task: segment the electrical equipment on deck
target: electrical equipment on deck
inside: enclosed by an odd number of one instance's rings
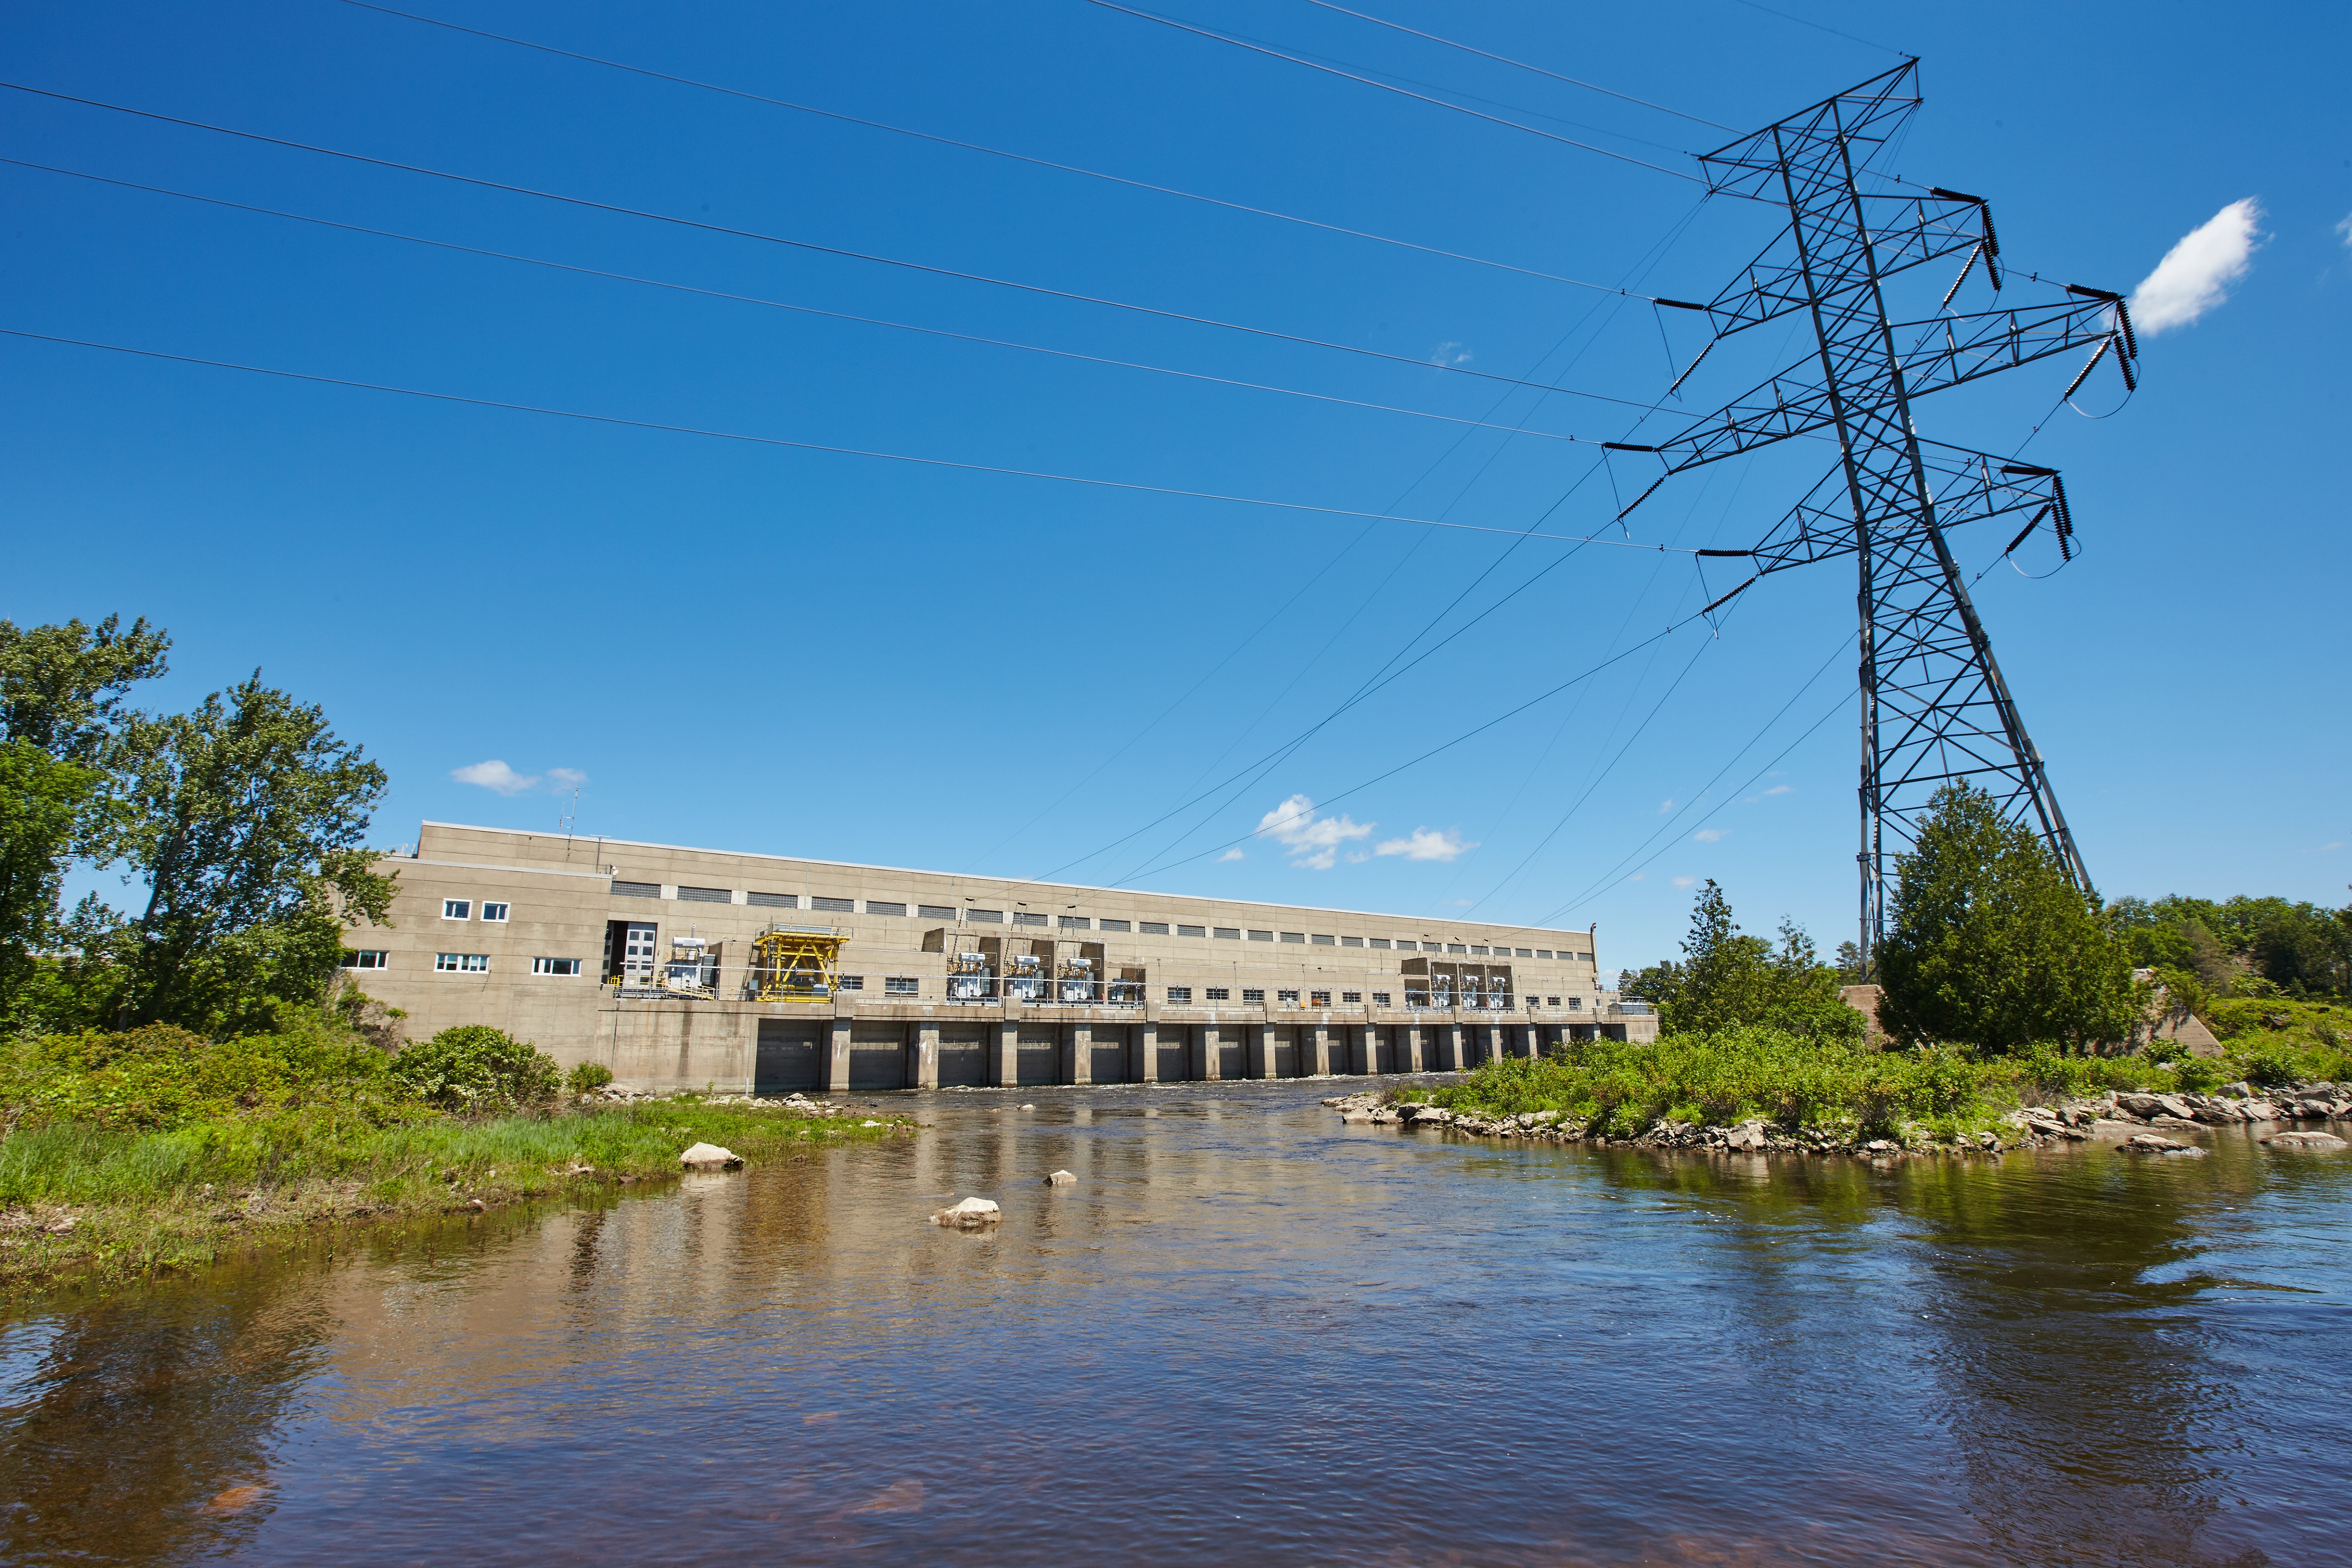
[[[673,937],[670,943],[671,953],[659,968],[658,987],[666,994],[706,999],[716,999],[719,972],[716,946],[698,937]]]
[[[1046,995],[1048,984],[1045,959],[1034,954],[1011,954],[1006,958],[1006,973],[1003,983],[1005,997],[1025,1002],[1040,1000]]]
[[[1087,956],[1062,959],[1056,981],[1056,996],[1063,1004],[1088,1004],[1096,999],[1095,961]]]
[[[994,987],[987,954],[977,952],[959,952],[949,956],[945,990],[946,999],[952,1002],[973,1002],[989,1000],[992,995]]]

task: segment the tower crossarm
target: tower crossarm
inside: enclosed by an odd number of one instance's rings
[[[1936,523],[1947,531],[1969,523],[2011,517],[2024,524],[2008,546],[2012,551],[2035,529],[2048,525],[2063,552],[2072,558],[2073,529],[2061,478],[2054,470],[2018,463],[1997,456],[1921,440],[1920,460],[1931,484]],[[1856,543],[1848,473],[1842,460],[1794,505],[1755,548],[1747,552],[1713,551],[1710,554],[1751,556],[1758,575],[1854,554]],[[1905,527],[1916,527],[1916,515],[1889,509],[1896,521],[1883,537],[1889,541]]]
[[[1860,198],[1865,223],[1839,236],[1832,226],[1816,237],[1815,270],[1851,270],[1841,258],[1824,257],[1818,247],[1823,245],[1858,254],[1865,245],[1877,259],[1877,275],[1883,279],[1966,250],[1970,258],[1953,282],[1952,293],[1981,259],[1995,289],[2000,286],[1998,240],[1987,205],[1979,198],[1937,189],[1926,195],[1869,195]],[[1659,302],[1679,309],[1704,310],[1719,339],[1812,306],[1793,225],[1784,227],[1738,276],[1703,306],[1670,299]]]

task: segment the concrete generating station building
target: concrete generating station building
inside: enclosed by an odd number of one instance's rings
[[[565,1065],[599,1061],[630,1088],[773,1091],[1119,1083],[1455,1069],[1580,1038],[1654,1038],[1655,1016],[1600,987],[1593,935],[928,872],[430,823],[414,847],[380,858],[378,870],[398,875],[390,923],[347,931],[346,976],[371,996],[404,1011],[411,1038],[465,1023],[489,1025],[532,1041]]]

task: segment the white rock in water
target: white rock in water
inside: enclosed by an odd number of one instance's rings
[[[945,1209],[934,1212],[929,1217],[932,1224],[952,1228],[975,1229],[1001,1222],[1001,1209],[995,1202],[975,1196],[966,1198]]]
[[[722,1147],[704,1142],[697,1142],[680,1155],[681,1166],[692,1170],[731,1169],[740,1168],[744,1163],[742,1157]]]
[[[1045,1180],[1046,1184],[1058,1186],[1062,1185],[1076,1184],[1077,1178],[1065,1168],[1050,1173]]]
[[[2348,1146],[2347,1141],[2330,1133],[2316,1131],[2287,1131],[2270,1135],[2259,1141],[2268,1147],[2324,1151],[2340,1150]]]

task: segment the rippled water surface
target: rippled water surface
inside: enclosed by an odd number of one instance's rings
[[[2277,1154],[2225,1133],[2206,1160],[2147,1163],[2096,1148],[1892,1166],[1513,1146],[1341,1124],[1315,1102],[1328,1084],[1020,1091],[887,1097],[931,1126],[920,1138],[618,1197],[321,1243],[310,1258],[241,1265],[97,1305],[64,1300],[0,1324],[0,1542],[15,1562],[546,1563],[2329,1563],[2352,1560],[2352,1333],[2345,1156]],[[925,1214],[971,1193],[1004,1205],[993,1235],[940,1231]]]

